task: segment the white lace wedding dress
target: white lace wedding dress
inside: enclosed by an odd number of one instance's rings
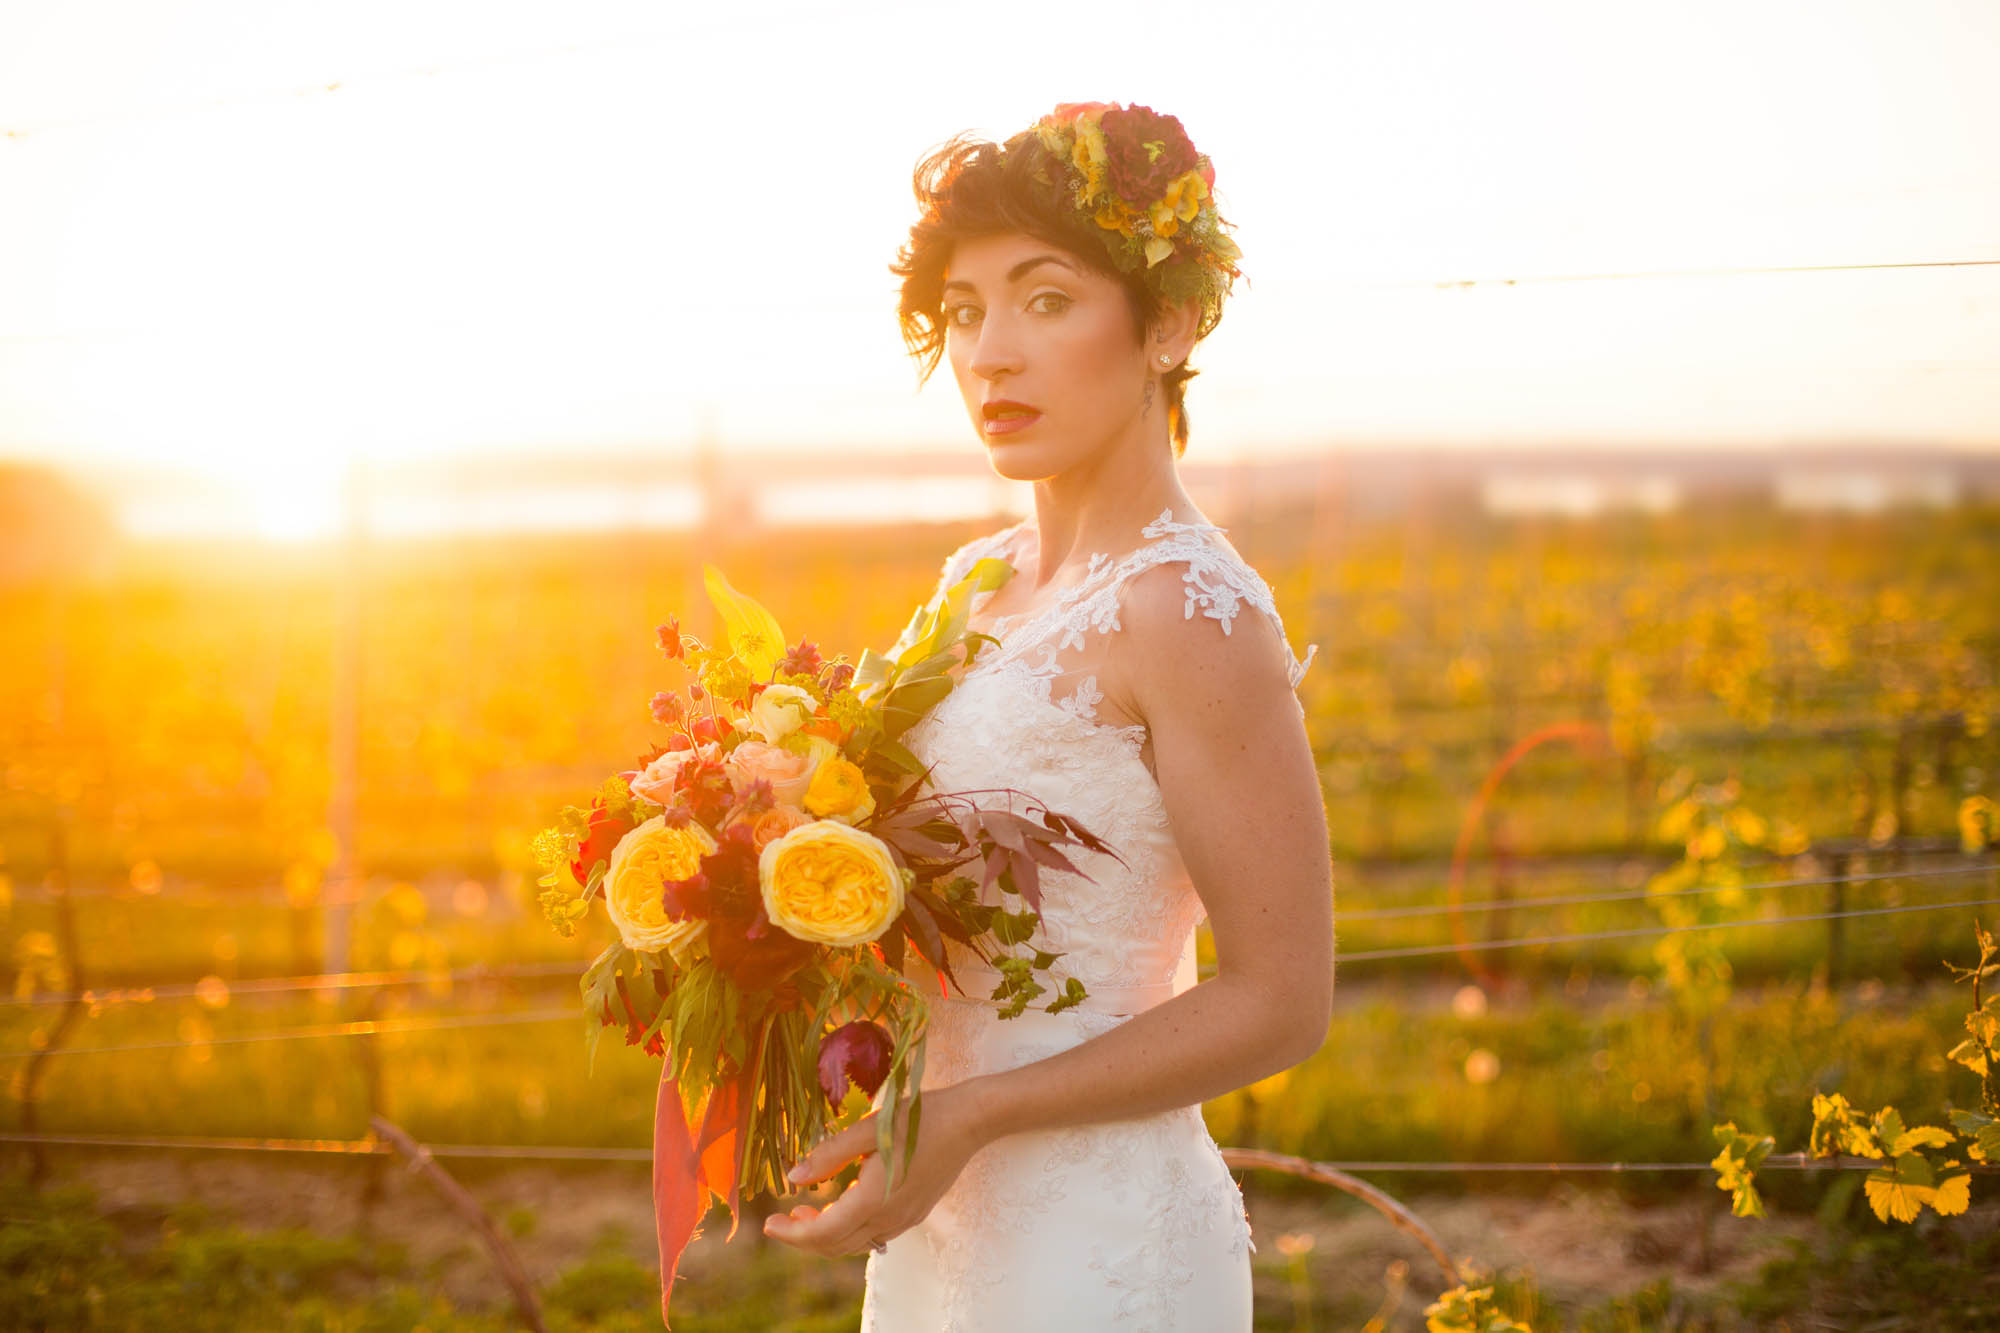
[[[1183,569],[1189,633],[1227,633],[1247,606],[1283,627],[1267,584],[1210,524],[1176,522],[1170,508],[1140,531],[1144,544],[1120,556],[1091,556],[1085,575],[1044,611],[987,623],[979,612],[989,593],[974,598],[972,627],[995,635],[947,698],[903,738],[943,791],[1009,787],[1032,794],[1116,847],[1127,864],[1077,848],[1065,852],[1094,879],[1044,870],[1043,929],[1033,944],[1062,953],[1053,975],[1082,979],[1090,995],[1082,1006],[1052,1016],[1033,1004],[1018,1018],[1001,1020],[986,997],[997,977],[953,946],[954,971],[973,998],[939,997],[935,976],[916,959],[908,974],[933,997],[924,1088],[1021,1066],[1084,1042],[1195,984],[1194,930],[1204,913],[1180,856],[1147,755],[1145,726],[1109,726],[1096,718],[1097,673],[1129,579],[1169,561]],[[1240,1193],[1195,1105],[1164,1113],[1008,1136],[980,1150],[925,1220],[868,1258],[863,1333],[1000,1333],[1118,1329],[1139,1333],[1248,1333],[1252,1320],[1249,1228]],[[1034,531],[1028,521],[963,545],[948,558],[928,605],[986,555],[1019,564]],[[1318,647],[1300,661],[1282,651],[1295,688]]]

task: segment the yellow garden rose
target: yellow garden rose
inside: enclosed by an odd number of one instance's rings
[[[852,824],[872,814],[876,804],[861,769],[854,763],[837,755],[829,755],[815,769],[803,801],[804,808],[811,814]]]
[[[799,940],[836,946],[858,945],[878,938],[903,911],[908,882],[907,873],[897,866],[887,846],[872,835],[834,820],[824,819],[803,825],[766,846],[760,856],[760,883],[766,912],[772,922]]]
[[[608,914],[628,948],[650,951],[666,949],[683,968],[697,952],[708,923],[698,918],[675,922],[666,915],[660,898],[667,881],[688,879],[700,870],[703,855],[714,852],[718,845],[703,827],[693,821],[678,827],[668,826],[663,815],[647,820],[627,832],[612,851],[602,883]]]

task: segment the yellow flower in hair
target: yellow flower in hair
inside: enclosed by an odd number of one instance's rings
[[[1080,120],[1077,125],[1076,141],[1072,151],[1072,162],[1084,176],[1089,194],[1094,195],[1103,192],[1108,152],[1102,131],[1093,120]]]
[[[1180,221],[1192,221],[1199,210],[1201,201],[1209,195],[1208,187],[1197,171],[1190,171],[1170,184],[1164,199]]]
[[[1155,235],[1161,238],[1168,238],[1174,235],[1179,225],[1175,215],[1174,204],[1164,199],[1152,205],[1148,211]]]

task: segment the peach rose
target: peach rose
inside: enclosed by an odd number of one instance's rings
[[[740,795],[759,779],[768,781],[779,803],[797,805],[802,802],[812,780],[818,762],[812,753],[795,753],[780,746],[759,740],[744,740],[722,761],[733,787]]]
[[[634,794],[655,804],[669,806],[674,804],[674,786],[681,768],[696,759],[713,760],[718,752],[718,746],[711,740],[697,749],[669,750],[656,757],[628,784]]]
[[[768,845],[798,827],[811,821],[811,817],[792,805],[779,805],[756,816],[751,825],[754,850],[760,853]]]

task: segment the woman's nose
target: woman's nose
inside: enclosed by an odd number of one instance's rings
[[[1017,338],[1006,320],[989,315],[980,322],[976,346],[969,365],[973,373],[990,381],[1003,374],[1018,372],[1021,368],[1021,352]]]

